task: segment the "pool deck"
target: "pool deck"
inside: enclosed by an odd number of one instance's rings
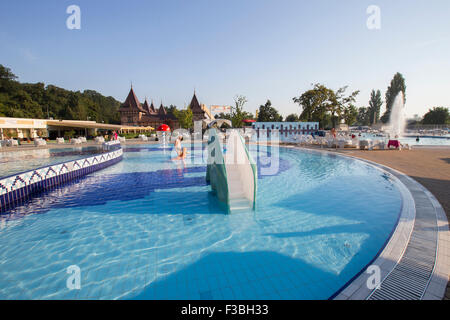
[[[400,221],[390,241],[373,265],[381,266],[381,288],[374,290],[369,290],[366,284],[370,274],[363,273],[337,295],[336,299],[418,299],[431,300],[450,299],[450,286],[448,281],[450,272],[450,235],[448,222],[450,218],[450,147],[415,147],[411,150],[398,151],[394,150],[374,151],[364,151],[352,149],[318,149],[361,159],[386,171],[398,178],[408,190],[401,190],[403,197],[411,197],[415,200],[413,208],[403,207]]]

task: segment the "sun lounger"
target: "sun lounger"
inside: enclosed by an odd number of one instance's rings
[[[64,144],[65,142],[64,138],[56,138],[57,143],[60,144]]]
[[[36,138],[35,140],[34,138],[34,145],[37,146],[43,146],[47,144],[45,140],[40,138]]]
[[[10,147],[14,146],[18,146],[18,141],[14,139],[10,139],[8,140],[7,141],[7,146],[12,146]]]
[[[71,144],[80,144],[83,142],[78,138],[73,138],[75,139],[71,139]]]
[[[100,136],[97,136],[94,140],[96,141],[94,142],[100,143],[104,143],[105,141],[104,137]]]
[[[148,141],[148,137],[144,135],[139,135],[138,138],[142,141]]]

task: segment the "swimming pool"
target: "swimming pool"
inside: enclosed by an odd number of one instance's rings
[[[436,137],[429,136],[423,137],[419,137],[419,141],[416,141],[416,136],[406,136],[399,139],[403,144],[407,144],[411,146],[450,146],[450,135],[447,135],[443,136],[434,136]],[[389,139],[382,137],[378,137],[372,134],[363,134],[362,136],[369,139],[374,140],[381,140],[385,139],[386,141]]]
[[[3,215],[0,226],[0,298],[5,299],[328,299],[374,258],[387,241],[396,225],[402,205],[401,196],[392,177],[360,161],[323,153],[285,148],[251,150],[257,153],[259,166],[257,211],[226,215],[205,182],[206,165],[200,161],[202,156],[201,145],[192,150],[186,164],[170,161],[171,153],[154,145],[140,145],[124,149],[124,158],[122,162],[72,183],[49,192]],[[67,268],[75,264],[81,269],[81,290],[69,290],[66,285]],[[275,171],[268,175],[269,157],[280,153]]]
[[[97,154],[103,152],[102,146],[90,146],[88,147],[77,147],[57,148],[26,150],[22,150],[11,152],[0,152],[0,178],[6,177],[11,175],[30,170],[40,167],[52,165],[63,162],[78,159],[90,155]]]

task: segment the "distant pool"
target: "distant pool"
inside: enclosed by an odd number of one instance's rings
[[[27,150],[22,150],[11,152],[0,152],[0,178],[6,177],[15,174],[41,167],[56,164],[62,162],[73,160],[93,154],[97,154],[102,152],[101,146],[91,146],[87,147],[78,147],[58,148]]]
[[[445,135],[447,136],[425,137],[419,137],[419,141],[416,141],[416,137],[414,136],[409,136],[398,139],[404,144],[414,145],[421,146],[450,146],[450,135]],[[370,139],[376,140],[380,140],[387,139],[388,138],[374,136],[373,134],[363,134],[363,137]]]
[[[0,299],[328,299],[374,258],[389,238],[397,222],[402,202],[396,183],[390,176],[360,161],[327,154],[280,147],[277,169],[270,175],[262,175],[270,165],[268,155],[276,155],[278,149],[252,149],[258,156],[259,167],[257,211],[230,215],[224,214],[205,181],[205,164],[201,163],[202,149],[200,145],[190,152],[187,164],[170,161],[171,151],[159,149],[157,145],[140,145],[126,148],[122,162],[41,196],[3,215],[0,225]],[[66,286],[67,266],[78,265],[81,271],[81,290],[69,290]]]

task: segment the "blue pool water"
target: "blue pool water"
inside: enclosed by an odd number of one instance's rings
[[[63,162],[77,159],[102,152],[102,146],[90,146],[88,147],[78,147],[56,148],[29,150],[23,150],[12,152],[0,152],[0,178],[6,177],[15,174],[34,169],[40,167],[52,165]]]
[[[409,135],[399,139],[403,144],[407,144],[411,146],[450,146],[450,135],[431,137],[433,136],[420,137],[419,141],[416,141],[416,136]],[[387,141],[389,139],[382,137],[378,137],[372,134],[363,134],[362,136],[365,138],[372,140],[385,140]]]
[[[259,163],[257,211],[230,215],[224,213],[205,181],[206,169],[199,146],[192,150],[186,164],[170,161],[171,152],[159,149],[154,145],[142,145],[125,149],[123,162],[49,192],[2,216],[0,226],[0,299],[327,299],[342,287],[376,256],[389,237],[396,224],[402,203],[399,191],[389,176],[359,161],[323,154],[284,148],[280,148],[277,169],[268,175],[268,155],[277,155],[277,149],[254,151]],[[67,267],[77,264],[81,271],[81,290],[69,290],[65,284],[68,278]]]

